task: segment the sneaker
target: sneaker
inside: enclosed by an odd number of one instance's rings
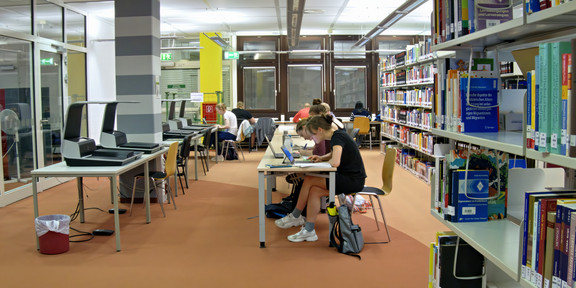
[[[257,152],[258,151],[257,147],[252,147],[251,149],[250,147],[250,152]]]
[[[276,226],[280,228],[286,229],[289,228],[303,225],[305,222],[305,217],[301,215],[297,218],[293,217],[291,213],[286,216],[282,218],[275,221]]]
[[[301,232],[288,236],[287,239],[292,242],[297,242],[308,241],[312,242],[318,240],[318,237],[315,231],[316,230],[309,231],[311,232],[307,231],[303,226],[300,231]]]

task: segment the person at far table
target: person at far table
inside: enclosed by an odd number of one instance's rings
[[[336,195],[343,194],[349,194],[363,190],[365,182],[366,174],[362,158],[355,142],[344,130],[336,129],[332,126],[333,120],[331,115],[324,115],[311,117],[306,126],[307,131],[316,143],[326,140],[331,140],[332,151],[322,156],[313,155],[308,158],[313,162],[328,161],[332,166],[337,168],[335,179]],[[281,228],[286,229],[298,226],[302,226],[298,233],[288,236],[288,240],[292,242],[313,241],[317,241],[318,237],[314,229],[316,220],[321,208],[321,197],[329,195],[329,179],[316,176],[308,175],[304,179],[297,204],[293,211],[283,218],[276,220],[275,225]],[[302,216],[302,210],[307,206],[307,217]]]
[[[238,101],[240,102],[237,102],[237,108],[232,109],[232,112],[236,115],[237,121],[237,127],[239,127],[243,120],[248,120],[251,126],[252,126],[250,134],[250,148],[251,152],[256,150],[255,143],[256,134],[251,132],[253,132],[253,127],[256,123],[256,120],[249,111],[245,109],[244,103],[242,101]],[[245,135],[247,136],[247,131],[245,131]]]
[[[218,129],[223,129],[222,131],[218,131],[218,142],[222,142],[224,140],[236,140],[237,135],[238,131],[237,119],[235,114],[230,111],[227,111],[227,106],[223,103],[218,103],[216,106],[216,111],[218,114],[223,116],[224,120],[224,125],[216,125]],[[216,145],[216,150],[220,156],[216,156],[221,158],[222,153],[215,142],[215,138],[211,138],[211,145]]]
[[[304,108],[300,109],[293,118],[293,122],[295,123],[299,123],[297,122],[301,120],[299,119],[308,118],[309,116],[310,103],[305,103],[304,106]]]
[[[355,105],[355,107],[351,114],[350,119],[350,121],[354,121],[355,116],[356,117],[366,117],[370,119],[371,115],[369,111],[363,107],[363,103],[361,101],[357,101]],[[356,138],[356,142],[359,147],[360,147],[364,137],[364,135],[357,135]]]

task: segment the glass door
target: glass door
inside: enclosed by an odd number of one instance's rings
[[[58,163],[62,161],[60,150],[63,122],[62,101],[63,103],[62,82],[62,63],[63,55],[54,51],[40,50],[40,97],[37,97],[41,120],[39,122],[40,132],[38,144],[39,158],[41,158],[39,162],[39,167],[49,166]]]

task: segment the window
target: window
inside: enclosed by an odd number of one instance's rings
[[[83,15],[74,11],[66,9],[66,43],[82,47],[86,47],[85,40],[85,21],[86,17]]]
[[[245,67],[243,70],[243,80],[245,108],[250,110],[265,109],[276,109],[276,67]]]
[[[366,97],[367,93],[366,88],[366,67],[362,66],[336,66],[334,78],[335,82],[335,105],[335,109],[343,108],[344,109],[353,109],[356,102],[359,101],[366,103]]]
[[[260,40],[258,41],[247,41],[243,43],[243,47],[241,56],[243,60],[271,60],[275,59],[276,55],[275,54],[277,40]]]
[[[41,37],[63,42],[63,8],[45,0],[38,0],[36,8],[37,8],[36,14],[37,24],[37,35]]]
[[[298,46],[294,47],[289,54],[289,59],[321,59],[322,44],[321,40],[307,40],[301,39]],[[310,52],[305,51],[309,50]]]
[[[354,40],[334,40],[334,59],[366,59],[366,51],[365,46],[359,47],[352,47],[358,41]]]
[[[288,88],[289,112],[296,112],[303,108],[305,103],[311,104],[313,98],[318,98],[322,99],[322,85],[323,81],[322,74],[322,65],[288,65]]]
[[[27,34],[31,34],[32,30],[32,11],[31,0],[13,0],[11,1],[0,1],[0,19],[2,19],[0,22],[0,27],[4,29],[10,30]]]

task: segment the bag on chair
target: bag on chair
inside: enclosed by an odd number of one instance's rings
[[[364,241],[360,226],[356,225],[352,222],[351,215],[347,206],[343,205],[337,208],[335,208],[333,203],[327,209],[332,226],[332,230],[330,232],[330,244],[338,249],[338,252],[357,257],[361,259],[360,255],[358,255],[364,247]]]

